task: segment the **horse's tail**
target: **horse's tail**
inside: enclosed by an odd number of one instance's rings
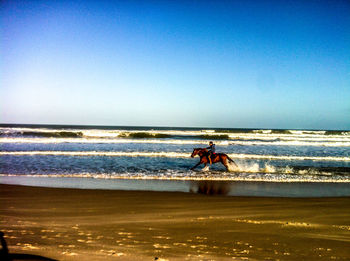
[[[226,155],[228,160],[229,160],[230,163],[232,163],[237,167],[239,166],[227,155]]]

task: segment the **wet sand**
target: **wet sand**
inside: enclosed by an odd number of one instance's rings
[[[192,193],[147,192],[139,191],[92,190],[44,188],[7,185],[0,185],[0,211],[1,223],[0,230],[4,232],[10,253],[22,253],[39,255],[59,260],[156,260],[231,260],[350,260],[350,198],[274,198],[211,196]]]

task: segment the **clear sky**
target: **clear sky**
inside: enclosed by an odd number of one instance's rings
[[[0,123],[68,124],[121,125],[250,128],[350,129],[350,2],[346,0],[316,1],[248,1],[126,1],[24,1],[1,1]]]

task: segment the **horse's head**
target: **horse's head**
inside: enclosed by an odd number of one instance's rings
[[[192,153],[191,156],[192,158],[196,156],[197,155],[202,156],[200,155],[204,152],[202,151],[206,151],[206,149],[198,148],[194,148]]]
[[[195,157],[198,153],[198,149],[194,148],[192,154],[191,153],[191,158]]]

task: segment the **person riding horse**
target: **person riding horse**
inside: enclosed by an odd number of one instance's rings
[[[197,154],[200,158],[200,161],[193,167],[190,169],[193,170],[200,165],[203,164],[206,166],[209,161],[209,157],[210,158],[210,162],[213,164],[221,162],[225,167],[227,171],[230,171],[229,168],[231,162],[237,169],[238,167],[237,165],[227,154],[223,153],[215,153],[209,156],[207,148],[194,148],[192,153],[191,156],[192,158],[196,156]],[[215,150],[215,145],[214,147],[214,152]],[[214,146],[210,147],[213,148],[213,147]]]
[[[209,147],[205,148],[209,150],[208,151],[207,157],[210,164],[211,166],[212,164],[212,157],[215,153],[216,147],[215,149],[215,145],[211,140],[209,143]]]

